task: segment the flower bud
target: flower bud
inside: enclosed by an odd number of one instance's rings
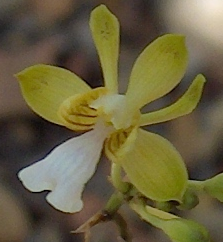
[[[189,210],[193,208],[198,205],[199,201],[199,199],[195,192],[195,191],[190,188],[188,188],[184,194],[182,201],[182,203],[178,206],[177,207],[178,209],[183,210]]]
[[[173,242],[211,242],[209,234],[205,228],[201,225],[193,221],[179,218],[174,218],[176,219],[166,220],[168,221],[163,221],[162,230],[170,237]]]

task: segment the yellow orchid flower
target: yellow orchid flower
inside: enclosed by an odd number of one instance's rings
[[[56,208],[65,212],[76,212],[81,210],[83,206],[81,198],[84,186],[94,173],[103,148],[107,156],[113,164],[117,164],[123,168],[129,180],[144,196],[157,201],[181,200],[186,188],[188,176],[184,163],[180,155],[170,142],[158,135],[144,130],[140,127],[155,123],[164,122],[190,113],[196,106],[200,98],[205,80],[201,74],[197,76],[185,94],[174,104],[160,110],[145,114],[140,113],[140,109],[145,105],[163,96],[169,92],[179,83],[185,72],[187,65],[187,53],[184,37],[179,35],[169,34],[160,37],[146,47],[137,59],[132,70],[127,91],[125,95],[118,94],[117,72],[119,48],[119,23],[117,19],[103,4],[92,11],[90,21],[91,32],[97,49],[103,72],[105,86],[92,89],[76,75],[67,70],[49,65],[36,65],[28,68],[17,74],[24,98],[30,107],[38,114],[47,120],[75,131],[86,131],[81,135],[71,139],[58,146],[44,159],[26,168],[19,172],[19,177],[26,188],[34,192],[46,190],[52,191],[47,195],[48,202]]]

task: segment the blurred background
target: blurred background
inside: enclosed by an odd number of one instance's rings
[[[44,199],[46,193],[33,194],[28,191],[21,185],[16,174],[22,168],[44,157],[53,147],[75,135],[73,132],[49,123],[32,113],[23,100],[16,79],[12,76],[26,67],[39,63],[53,64],[66,68],[76,73],[93,87],[100,86],[103,82],[101,71],[97,55],[90,33],[88,24],[90,11],[100,3],[106,4],[109,8],[119,19],[121,26],[121,48],[119,70],[120,92],[125,92],[131,69],[135,59],[147,44],[160,35],[167,33],[178,33],[186,35],[187,43],[190,55],[190,64],[187,72],[181,84],[167,96],[151,104],[147,111],[168,105],[178,98],[187,88],[198,73],[203,73],[208,80],[206,84],[202,99],[197,109],[190,115],[173,121],[148,128],[166,137],[175,145],[182,155],[187,165],[191,178],[205,179],[223,171],[223,30],[223,0],[189,0],[185,1],[175,0],[108,0],[104,1],[94,0],[0,0],[0,242],[41,242],[46,241],[65,242],[83,241],[83,236],[69,233],[100,209],[101,209],[112,192],[112,188],[107,180],[110,164],[107,160],[103,159],[96,174],[87,186],[84,194],[85,206],[83,212],[72,215],[67,215],[53,209]],[[202,194],[200,205],[194,209],[182,215],[195,220],[205,225],[209,229],[214,241],[223,241],[222,231],[223,205]],[[142,222],[127,208],[123,208],[122,212],[127,221],[135,242],[168,242],[168,238],[159,231]],[[93,228],[91,241],[117,241],[118,234],[115,226],[111,223],[106,223]]]

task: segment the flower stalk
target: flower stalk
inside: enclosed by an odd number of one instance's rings
[[[122,169],[121,165],[116,163],[112,163],[111,170],[111,176],[110,176],[112,184],[117,190],[124,194],[130,189],[130,184],[127,182],[123,182],[122,173]]]

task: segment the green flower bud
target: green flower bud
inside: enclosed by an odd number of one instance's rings
[[[210,237],[208,231],[201,225],[193,221],[179,218],[168,220],[163,222],[161,229],[170,237],[173,242],[211,242]]]
[[[141,218],[154,226],[160,229],[169,236],[170,239],[174,242],[210,242],[210,236],[207,230],[201,225],[193,221],[189,220],[183,219],[177,216],[163,211],[146,205],[142,203],[135,202],[131,202],[130,205],[133,210],[141,216]]]
[[[166,212],[169,212],[170,211],[175,207],[176,203],[179,204],[178,202],[175,201],[171,202],[173,201],[170,201],[166,202],[156,202],[155,204],[156,208]]]
[[[182,201],[182,203],[178,206],[177,207],[178,209],[183,210],[189,210],[193,208],[198,205],[199,201],[199,199],[197,195],[193,189],[189,188],[188,188],[184,194]]]

